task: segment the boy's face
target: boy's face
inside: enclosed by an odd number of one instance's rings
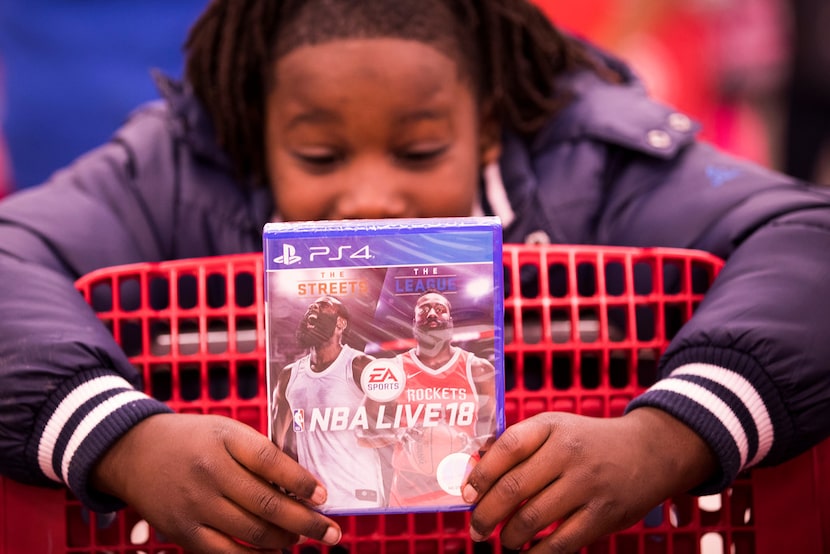
[[[270,179],[281,218],[287,221],[331,219],[460,216],[471,215],[476,198],[481,164],[497,159],[498,143],[482,139],[479,109],[468,82],[461,78],[456,63],[437,49],[416,41],[381,38],[340,40],[295,49],[276,62],[276,84],[266,99],[266,154]]]

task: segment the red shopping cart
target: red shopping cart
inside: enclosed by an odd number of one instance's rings
[[[721,267],[721,261],[705,253],[683,250],[610,247],[504,245],[506,418],[509,424],[543,411],[557,410],[603,417],[619,416],[628,402],[656,379],[657,361],[675,332],[688,320]],[[77,281],[77,286],[144,377],[147,392],[180,412],[222,414],[267,432],[267,411],[262,258],[260,253],[117,267],[97,271]],[[823,552],[830,544],[830,485],[819,469],[830,467],[830,449],[825,444],[778,468],[753,471],[740,477],[728,491],[708,497],[681,496],[667,501],[630,529],[605,538],[583,552],[594,553],[739,554],[744,553]],[[63,554],[182,552],[159,536],[130,508],[108,518],[90,513],[67,491],[33,488],[0,478],[0,554],[56,553]],[[329,548],[310,542],[295,550],[296,554],[339,552],[366,554],[501,553],[499,538],[476,544],[468,539],[469,513],[463,512],[338,517],[345,532],[340,546]]]

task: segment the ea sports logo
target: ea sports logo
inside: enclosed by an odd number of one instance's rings
[[[406,377],[401,365],[397,360],[381,358],[371,361],[365,368],[361,376],[361,385],[365,393],[371,400],[382,403],[396,399],[405,388]]]

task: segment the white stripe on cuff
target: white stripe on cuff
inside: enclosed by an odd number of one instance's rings
[[[696,363],[682,366],[674,370],[670,376],[687,375],[701,377],[715,382],[729,390],[739,398],[750,413],[755,425],[758,436],[758,447],[755,456],[748,462],[747,467],[752,467],[762,460],[768,453],[774,441],[774,430],[769,413],[763,400],[751,383],[738,373],[715,365]]]
[[[667,378],[650,387],[649,391],[656,391],[660,390],[672,392],[686,397],[700,405],[713,414],[730,434],[739,450],[740,458],[740,468],[744,469],[748,453],[748,441],[742,425],[735,414],[723,400],[710,391],[699,385],[684,380]]]
[[[55,481],[60,481],[60,477],[53,471],[52,460],[56,443],[64,426],[74,413],[85,403],[92,398],[109,390],[124,389],[133,389],[132,385],[122,377],[114,376],[102,376],[83,383],[62,400],[50,418],[45,427],[38,446],[38,461],[40,469],[46,476]]]
[[[148,399],[147,395],[138,391],[133,390],[126,391],[109,398],[86,415],[77,427],[70,439],[64,452],[62,459],[61,471],[64,482],[68,483],[68,469],[77,448],[99,423],[120,408],[132,402]]]

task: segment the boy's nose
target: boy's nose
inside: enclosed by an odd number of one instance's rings
[[[410,208],[409,203],[399,186],[391,178],[382,176],[372,177],[364,175],[356,179],[343,193],[339,198],[337,208],[339,217],[346,219],[379,219],[404,217],[408,215]]]

